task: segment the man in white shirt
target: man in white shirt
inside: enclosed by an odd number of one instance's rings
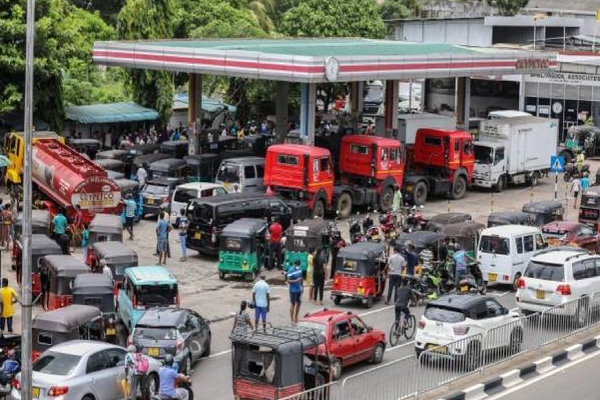
[[[142,167],[138,168],[136,175],[136,178],[139,183],[139,185],[142,189],[145,186],[148,175],[146,168],[147,168],[147,164],[144,163]]]

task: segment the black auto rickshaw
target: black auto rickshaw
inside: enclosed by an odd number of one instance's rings
[[[468,221],[460,223],[447,225],[442,228],[441,233],[445,234],[452,242],[456,242],[471,258],[475,258],[480,235],[483,229],[485,229],[485,225],[474,221]]]
[[[167,154],[171,157],[174,158],[180,159],[187,155],[188,155],[189,142],[185,140],[171,140],[160,143],[160,153]]]
[[[126,174],[123,172],[114,171],[110,170],[106,170],[108,178],[114,181],[115,180],[124,179],[126,178]],[[130,173],[129,176],[131,175]]]
[[[169,158],[157,161],[149,164],[149,173],[150,179],[171,178],[182,178],[184,174],[187,167],[186,161],[182,159]]]
[[[83,139],[69,139],[67,145],[74,149],[78,152],[82,154],[86,154],[90,159],[94,159],[97,153],[102,149],[102,145],[100,141],[96,139],[89,138]]]
[[[115,241],[106,241],[104,242],[98,242],[93,244],[90,250],[91,255],[88,256],[88,265],[94,270],[100,272],[100,261],[104,260],[107,266],[111,269],[114,281],[114,294],[118,294],[118,284],[124,280],[124,271],[128,268],[138,266],[138,256],[136,252],[121,242]]]
[[[50,231],[51,220],[52,220],[50,212],[46,210],[32,210],[31,222],[32,230],[32,234],[42,234],[49,235]],[[22,226],[23,216],[20,212],[15,222],[14,220],[15,236],[17,239],[21,237],[22,231]]]
[[[95,242],[110,241],[123,241],[123,222],[121,217],[117,215],[97,213],[89,224],[89,244],[90,248]]]
[[[101,311],[97,307],[77,304],[39,314],[32,319],[32,359],[35,361],[46,350],[55,345],[71,340],[105,340],[105,330]]]
[[[445,233],[429,231],[416,231],[403,234],[394,242],[394,247],[399,250],[404,250],[409,242],[415,246],[415,250],[419,253],[430,245],[432,246],[434,254],[438,254],[439,249],[443,243],[446,237]]]
[[[296,261],[300,261],[300,266],[303,272],[306,272],[308,265],[308,254],[317,249],[324,251],[327,256],[327,261],[329,258],[329,251],[330,227],[329,222],[320,219],[308,219],[300,222],[288,228],[285,234],[285,249],[283,265],[284,270],[290,268]]]
[[[221,160],[219,156],[220,155],[209,153],[185,156],[184,159],[187,165],[187,168],[185,173],[187,182],[213,182],[215,178]]]
[[[512,225],[520,225],[531,226],[534,222],[532,218],[531,214],[525,212],[517,211],[508,211],[504,212],[496,212],[489,214],[487,226],[488,228],[497,226]]]
[[[453,213],[448,213],[440,214],[436,215],[430,219],[427,224],[427,231],[439,232],[443,226],[472,220],[472,215],[465,213],[451,212]]]
[[[244,137],[241,141],[242,148],[252,151],[255,155],[261,157],[265,157],[267,148],[271,143],[270,138],[264,135],[258,134],[253,135],[249,135]]]
[[[522,212],[528,213],[531,215],[533,222],[533,226],[537,226],[540,227],[548,223],[555,221],[559,221],[563,219],[563,206],[561,202],[556,200],[544,201],[530,202],[523,205]]]
[[[95,157],[96,160],[105,159],[114,159],[124,161],[124,157],[128,154],[128,150],[115,149],[117,150],[108,150],[102,151],[97,153]]]
[[[330,355],[327,340],[316,325],[314,328],[296,325],[298,326],[273,327],[269,326],[266,330],[234,330],[230,336],[232,347],[233,379],[233,393],[236,399],[245,400],[253,399],[274,400],[289,398],[295,395],[299,395],[305,391],[326,384],[331,380]],[[321,392],[307,395],[306,400],[330,400],[329,389],[325,389]]]
[[[130,147],[126,150],[127,154],[124,157],[123,161],[127,161],[131,162],[138,157],[143,156],[159,153],[159,144],[141,144],[139,145],[135,145]]]
[[[219,136],[211,142],[207,142],[203,143],[203,149],[202,153],[210,153],[219,154],[227,150],[236,150],[240,149],[240,143],[236,137],[226,136]]]
[[[53,240],[45,234],[36,234],[32,234],[31,244],[32,262],[32,273],[31,277],[32,283],[32,293],[35,297],[42,293],[42,285],[39,266],[41,258],[47,255],[59,255],[63,254],[61,247]],[[16,272],[17,283],[21,284],[22,276],[22,248],[23,250],[22,238],[13,241],[12,264]]]
[[[333,285],[331,291],[331,295],[336,305],[340,305],[342,298],[351,298],[359,300],[370,309],[374,305],[374,301],[382,295],[385,287],[386,252],[384,244],[371,242],[359,242],[343,248],[339,250],[336,270]]]
[[[266,239],[265,235],[267,228],[266,221],[262,219],[248,218],[241,218],[224,227],[220,236],[219,265],[218,263],[219,278],[224,279],[227,274],[243,275],[248,281],[254,281],[261,267],[265,265],[266,253]]]
[[[70,255],[64,255],[47,255],[42,258],[40,264],[40,269],[43,292],[43,306],[45,310],[52,310],[68,306],[73,303],[72,290],[73,281],[77,275],[85,273],[91,273],[91,268],[78,258]]]
[[[149,165],[154,162],[170,158],[170,156],[165,154],[159,153],[152,153],[138,156],[134,158],[131,162],[132,175],[135,175],[138,169],[144,166],[144,164]]]
[[[124,173],[126,165],[123,161],[116,159],[97,159],[93,162],[105,170],[109,170]]]
[[[101,311],[104,321],[106,339],[115,344],[117,340],[115,302],[113,287],[113,282],[106,274],[91,274],[80,274],[76,276],[72,286],[73,296],[73,304],[92,306],[96,307]]]

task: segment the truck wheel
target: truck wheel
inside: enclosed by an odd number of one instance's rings
[[[314,203],[313,208],[313,215],[311,216],[316,217],[323,218],[325,213],[325,206],[323,201],[322,200],[318,200]]]
[[[392,186],[388,186],[383,189],[383,190],[381,194],[379,204],[381,211],[382,212],[386,212],[390,210],[392,208],[394,195],[394,190]]]
[[[504,189],[505,185],[505,181],[503,176],[500,176],[498,179],[497,183],[495,186],[495,190],[497,193],[501,193]]]
[[[343,192],[339,197],[337,201],[337,210],[339,213],[340,218],[347,218],[351,215],[352,209],[352,198],[348,192]]]
[[[540,174],[538,171],[534,171],[532,174],[530,181],[532,187],[533,186],[537,186],[539,182]]]
[[[467,184],[465,177],[461,175],[457,177],[452,188],[452,198],[455,200],[463,198],[466,192]]]
[[[419,205],[424,205],[427,199],[428,191],[427,185],[424,181],[420,181],[415,184],[415,185],[413,189],[412,194],[413,199],[412,200],[414,205],[421,206]]]

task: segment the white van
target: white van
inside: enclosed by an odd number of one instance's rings
[[[490,285],[495,283],[512,285],[516,289],[516,283],[522,274],[531,257],[538,251],[546,247],[542,233],[538,228],[520,225],[505,225],[482,230],[479,242],[477,259],[480,265],[484,280]]]
[[[199,182],[195,182],[178,185],[174,190],[171,203],[171,211],[170,220],[171,224],[175,224],[177,219],[180,215],[180,210],[187,207],[188,201],[194,199],[220,195],[228,193],[224,186],[219,184]]]

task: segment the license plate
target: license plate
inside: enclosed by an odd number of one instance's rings
[[[159,355],[159,349],[157,348],[149,348],[148,351],[148,355],[151,356],[155,357]]]
[[[242,268],[243,270],[247,270],[249,269],[249,265],[247,264],[242,264]]]
[[[32,397],[35,398],[39,398],[40,396],[40,388],[38,387],[33,387],[32,390]]]
[[[461,286],[460,287],[460,291],[463,292],[467,292],[469,288],[467,287],[469,286],[463,285]]]
[[[489,275],[488,273],[489,279],[487,279],[491,282],[495,282],[497,279],[497,274],[494,274],[490,273]]]
[[[428,351],[432,353],[443,354],[447,354],[447,347],[445,346],[438,346],[431,344],[427,346],[427,351]]]
[[[537,299],[545,299],[545,291],[541,290],[536,290],[536,295]]]
[[[195,233],[194,235],[194,239],[196,240],[200,240],[201,238],[201,233]]]
[[[107,328],[106,331],[106,335],[107,335],[111,336],[116,334],[116,330],[113,328]]]
[[[147,199],[147,204],[149,204],[153,205],[155,202],[155,200],[153,199],[149,199],[151,198]]]

